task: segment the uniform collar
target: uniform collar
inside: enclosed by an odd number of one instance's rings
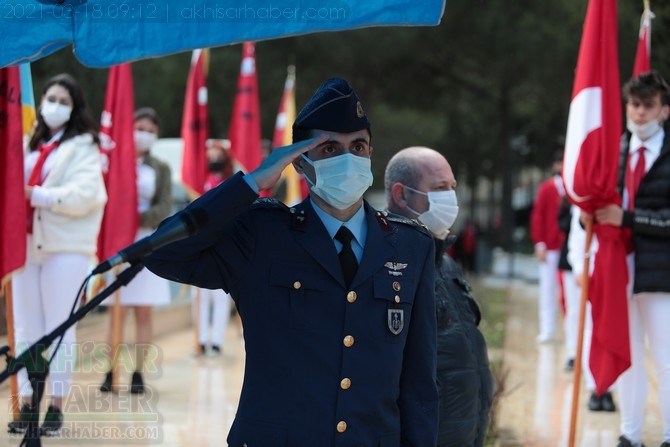
[[[322,222],[332,240],[335,236],[335,235],[341,226],[344,225],[351,231],[357,241],[361,246],[365,245],[366,228],[367,224],[365,216],[365,208],[363,204],[360,207],[352,217],[346,222],[342,222],[324,211],[310,198],[312,207]]]

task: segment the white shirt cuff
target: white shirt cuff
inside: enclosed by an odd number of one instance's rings
[[[251,175],[244,175],[243,178],[247,183],[250,188],[257,194],[258,194],[260,190],[254,179],[253,179]]]
[[[34,186],[31,195],[31,205],[36,208],[47,208],[51,207],[53,203],[53,199],[50,194],[48,189],[43,187],[38,186]]]

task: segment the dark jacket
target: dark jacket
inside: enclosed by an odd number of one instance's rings
[[[641,181],[635,199],[635,209],[631,211],[624,211],[623,227],[632,228],[635,257],[635,277],[633,293],[650,292],[670,292],[670,282],[668,278],[670,269],[670,126],[666,124],[663,146],[658,157]],[[623,192],[626,166],[629,151],[630,133],[626,132],[622,137],[619,168],[619,193]]]
[[[471,289],[454,260],[445,251],[456,238],[449,236],[446,241],[436,240],[436,266],[435,289],[437,324],[437,370],[438,390],[440,399],[438,443],[438,447],[483,447],[487,430],[494,385],[489,365],[486,341],[477,327],[480,320],[480,309],[470,294]]]
[[[407,219],[400,221],[366,205],[367,237],[360,265],[350,287],[345,284],[335,245],[308,199],[292,209],[270,198],[252,203],[258,197],[239,173],[191,203],[184,211],[196,216],[204,211],[210,220],[195,236],[166,246],[146,258],[146,266],[155,273],[169,279],[211,289],[222,288],[234,297],[244,329],[246,355],[244,379],[237,413],[227,440],[230,446],[273,446],[364,447],[434,446],[437,431],[436,340],[434,288],[434,246],[430,235]],[[177,215],[166,220],[162,226],[181,218]]]

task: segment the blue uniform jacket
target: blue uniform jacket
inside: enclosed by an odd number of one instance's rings
[[[210,221],[197,235],[159,249],[145,260],[148,269],[167,279],[211,289],[222,288],[232,294],[243,322],[246,354],[245,374],[238,410],[227,441],[232,446],[321,446],[409,446],[428,447],[436,445],[437,423],[436,354],[436,326],[434,292],[434,246],[430,235],[406,219],[389,216],[365,204],[368,233],[360,266],[350,288],[345,285],[334,243],[307,200],[292,209],[272,200],[253,201],[258,197],[239,173],[189,205],[187,212],[199,207],[208,211]]]

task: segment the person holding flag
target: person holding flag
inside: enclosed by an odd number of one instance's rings
[[[29,142],[24,162],[27,223],[27,259],[24,269],[13,275],[14,317],[17,352],[22,352],[30,345],[57,327],[66,320],[77,296],[78,287],[87,275],[92,260],[95,256],[97,239],[104,208],[107,199],[98,147],[97,125],[91,116],[82,91],[77,81],[68,74],[60,74],[49,79],[44,88],[34,133]],[[40,430],[43,435],[57,435],[63,425],[63,404],[70,391],[76,352],[75,339],[75,325],[66,331],[50,367],[48,392],[51,400]],[[22,401],[19,420],[9,423],[10,432],[21,433],[26,431],[29,419],[37,417],[31,405],[32,393],[26,370],[22,369],[18,374],[19,392]]]
[[[170,214],[172,203],[171,174],[169,166],[151,155],[150,149],[157,139],[160,131],[160,118],[154,109],[147,107],[136,110],[134,116],[134,140],[137,158],[137,186],[138,208],[140,220],[140,227],[137,232],[136,241],[151,234],[162,220]],[[145,360],[151,345],[152,331],[152,306],[168,304],[170,300],[169,284],[144,268],[127,286],[120,289],[121,316],[119,326],[122,327],[126,311],[131,307],[134,311],[136,331],[135,350],[135,369],[131,379],[130,392],[134,394],[144,393],[144,384],[142,373],[145,368]],[[111,392],[113,388],[113,368],[106,375],[100,391]],[[113,338],[112,312],[110,312],[110,320],[109,341],[111,346]],[[113,304],[113,300],[105,300],[103,304]]]
[[[623,199],[623,205],[611,204],[595,210],[594,219],[597,224],[621,227],[628,230],[627,261],[629,269],[628,304],[631,357],[631,366],[618,379],[621,416],[621,434],[619,447],[633,447],[642,445],[642,432],[648,387],[645,365],[645,338],[651,352],[659,386],[659,398],[664,430],[662,447],[670,447],[670,350],[668,346],[670,313],[670,214],[670,130],[666,124],[670,113],[670,88],[662,76],[653,70],[632,78],[624,85],[623,92],[626,103],[627,130],[622,137],[618,187]]]

